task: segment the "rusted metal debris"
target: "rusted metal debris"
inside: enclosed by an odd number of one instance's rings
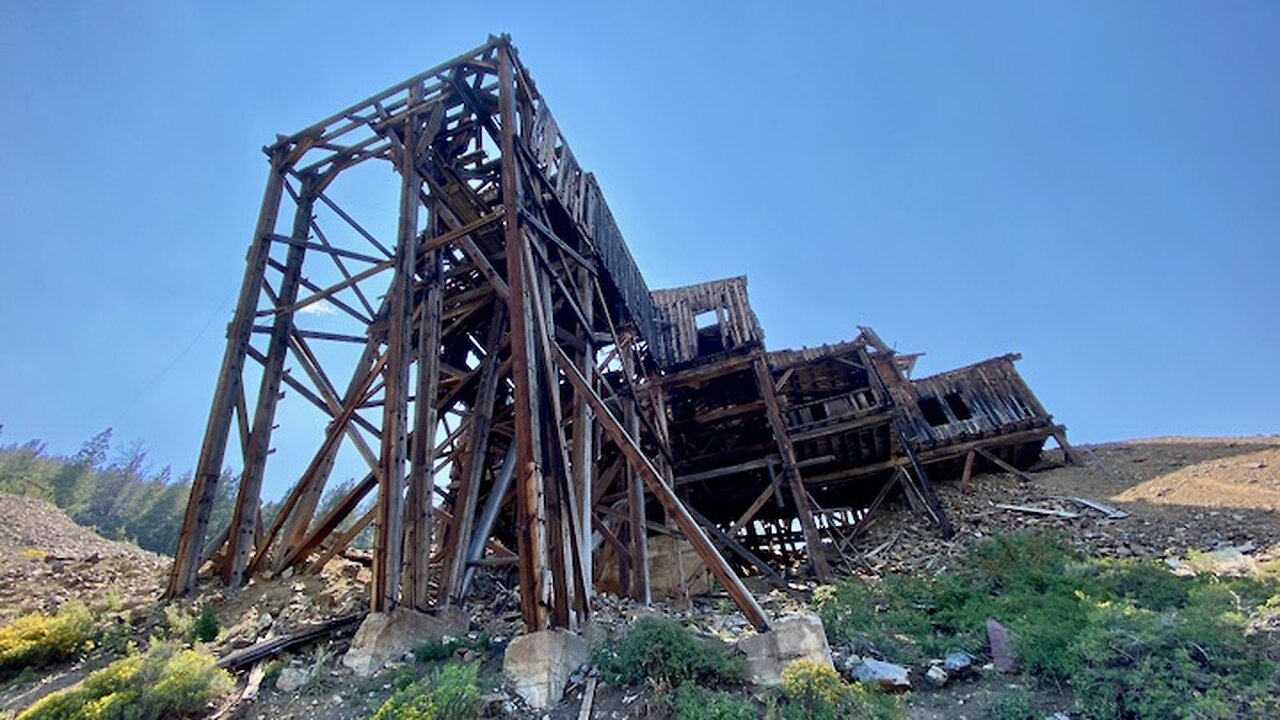
[[[742,277],[650,292],[593,177],[582,169],[508,37],[501,36],[265,147],[271,165],[166,594],[184,595],[206,569],[234,587],[252,575],[317,570],[371,524],[375,529],[371,610],[407,606],[425,610],[465,602],[475,568],[515,565],[526,628],[575,627],[589,618],[597,586],[610,572],[624,592],[644,602],[651,596],[648,539],[653,532],[684,538],[756,628],[771,622],[738,576],[757,572],[780,584],[808,567],[821,581],[831,577],[829,558],[895,487],[946,536],[952,527],[930,483],[988,463],[1022,469],[1037,458],[1047,437],[1066,438],[1018,375],[1012,354],[918,381],[909,377],[917,356],[894,353],[867,327],[850,341],[814,348],[768,351]],[[263,519],[261,493],[276,425],[297,419],[300,407],[319,413],[325,425],[305,467],[276,470],[293,482],[277,515]],[[362,165],[389,165],[398,176],[399,204],[394,223],[371,222],[340,202],[344,184]],[[227,527],[209,528],[212,500],[224,465],[243,466],[233,517]],[[340,456],[362,459],[368,473],[321,516],[317,508]]]

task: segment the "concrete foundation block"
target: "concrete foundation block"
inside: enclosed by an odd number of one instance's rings
[[[342,662],[359,676],[368,676],[378,671],[390,661],[397,660],[407,653],[428,642],[439,641],[446,637],[461,637],[469,630],[470,621],[466,614],[457,609],[447,608],[428,614],[405,608],[398,608],[388,613],[370,613],[359,627]]]
[[[561,700],[570,675],[588,660],[589,648],[585,639],[578,635],[564,630],[555,629],[536,632],[517,637],[507,647],[504,657],[504,670],[514,689],[532,708],[541,709],[553,706]]]
[[[821,619],[815,615],[799,615],[776,621],[771,631],[743,638],[737,642],[738,649],[746,655],[749,676],[752,682],[760,685],[777,686],[781,681],[781,672],[787,665],[798,660],[807,660],[833,667],[832,657]]]

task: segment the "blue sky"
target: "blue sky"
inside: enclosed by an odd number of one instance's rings
[[[8,2],[0,5],[0,132],[6,142],[0,166],[0,419],[5,443],[40,438],[66,454],[109,425],[120,441],[144,441],[157,465],[193,466],[267,166],[259,147],[500,32],[510,32],[582,164],[594,171],[652,288],[745,273],[770,346],[777,348],[847,339],[866,323],[903,351],[927,351],[918,370],[927,374],[1009,351],[1024,353],[1021,369],[1050,411],[1082,442],[1168,434],[1280,433],[1280,384],[1276,379],[1280,198],[1280,7],[1276,2],[848,3],[497,3],[431,12],[429,4]]]

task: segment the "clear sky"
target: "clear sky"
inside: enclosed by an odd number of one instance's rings
[[[266,172],[261,146],[501,32],[510,32],[582,164],[595,172],[651,288],[745,273],[771,348],[849,339],[866,323],[903,351],[926,351],[917,372],[931,373],[1013,350],[1025,354],[1020,368],[1044,403],[1081,443],[1166,434],[1280,433],[1280,385],[1275,370],[1280,341],[1280,2],[1052,2],[591,3],[55,2],[0,2],[0,289],[0,443],[42,438],[66,454],[109,425],[119,441],[144,441],[158,466],[193,467]]]

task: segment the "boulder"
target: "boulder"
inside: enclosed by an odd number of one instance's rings
[[[754,684],[773,686],[780,684],[782,670],[792,662],[803,659],[833,667],[831,654],[821,620],[815,615],[801,615],[786,618],[775,623],[773,628],[766,632],[745,637],[738,641],[737,648],[746,655],[749,677]]]
[[[945,686],[949,680],[949,676],[942,666],[938,665],[934,665],[929,668],[925,675],[925,679],[932,687],[939,688]]]
[[[563,696],[566,683],[574,672],[587,661],[589,654],[588,643],[581,636],[561,629],[534,632],[517,637],[507,646],[504,656],[504,671],[511,683],[513,689],[532,708],[543,709],[557,704]]]
[[[275,681],[275,687],[282,692],[291,693],[307,684],[312,678],[312,668],[308,667],[300,667],[291,665],[283,668]]]
[[[992,661],[997,670],[1004,673],[1016,672],[1017,664],[1013,655],[1012,645],[1009,631],[997,621],[989,618],[986,622],[986,627],[991,650]]]
[[[944,659],[942,666],[949,676],[963,677],[973,673],[975,660],[972,655],[966,652],[957,650],[949,652]]]
[[[874,685],[886,692],[903,692],[911,689],[910,672],[908,668],[895,664],[870,658],[859,658],[855,656],[849,660],[847,668],[850,678],[870,685]]]
[[[399,658],[425,643],[442,640],[445,636],[458,637],[465,634],[469,628],[469,618],[460,610],[447,608],[428,614],[404,608],[398,608],[388,613],[370,613],[358,629],[342,662],[358,676],[368,676],[378,671],[388,662]]]

